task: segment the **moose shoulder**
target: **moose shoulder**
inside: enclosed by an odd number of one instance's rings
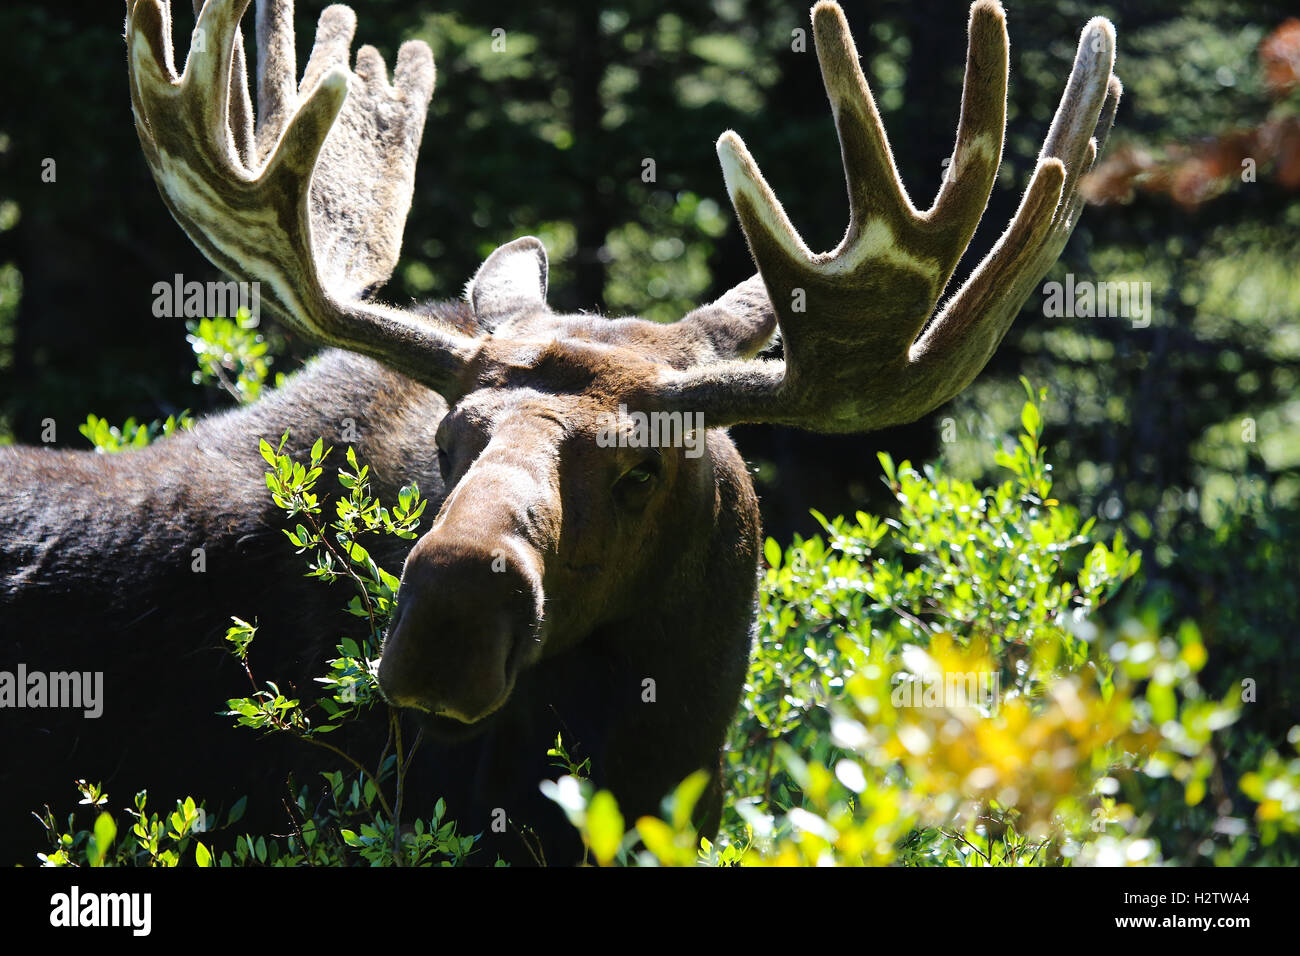
[[[328,350],[264,401],[138,451],[113,456],[0,448],[0,473],[9,478],[0,508],[5,547],[3,672],[103,674],[98,718],[67,708],[5,710],[6,757],[0,777],[9,832],[6,860],[29,862],[41,833],[29,810],[71,797],[74,779],[102,780],[110,792],[202,795],[214,808],[251,793],[249,826],[275,826],[285,775],[329,766],[301,743],[254,736],[213,713],[249,685],[221,641],[231,613],[260,624],[253,659],[256,671],[307,694],[348,627],[344,591],[323,592],[282,537],[283,515],[267,495],[257,438],[322,435],[337,442],[345,422],[359,456],[372,464],[377,496],[391,500],[402,484],[416,479],[436,510],[445,497],[434,437],[447,408],[437,394],[365,357]],[[634,515],[598,515],[589,502],[610,492],[579,481],[565,482],[558,502],[562,516],[546,576],[548,651],[520,672],[505,706],[471,724],[426,714],[409,807],[426,810],[439,795],[466,829],[487,830],[497,808],[546,836],[548,860],[577,860],[569,826],[537,791],[537,782],[553,773],[546,754],[557,732],[635,812],[654,812],[662,792],[699,767],[713,766],[738,695],[749,646],[758,534],[757,506],[738,455],[719,431],[659,503],[646,502],[659,531],[636,537]],[[398,622],[408,635],[488,641],[471,626],[511,607],[514,578],[490,571],[498,554],[514,551],[510,531],[528,518],[529,501],[497,496],[488,453],[481,478],[466,484],[466,524],[446,527],[435,552],[461,559],[434,563],[445,579],[428,581],[444,603],[405,603]],[[475,664],[473,644],[442,648],[436,639],[410,657],[413,674],[426,661],[435,678],[451,672],[452,689]],[[378,753],[386,728],[381,721],[355,731],[348,745]],[[531,860],[512,835],[489,842],[489,854]],[[373,557],[394,569],[407,557],[401,547]],[[503,421],[499,447],[519,453],[510,423]],[[492,390],[497,413],[511,415],[508,392]],[[535,397],[524,387],[521,414],[531,414]],[[503,527],[494,541],[489,511]],[[532,461],[553,453],[534,447]]]
[[[23,449],[0,452],[0,599],[5,601],[3,667],[105,673],[101,718],[36,709],[3,714],[16,757],[3,769],[7,817],[52,797],[76,775],[219,800],[253,790],[272,806],[277,780],[315,766],[274,739],[253,744],[210,714],[242,679],[218,647],[227,614],[259,618],[262,673],[309,688],[339,636],[337,600],[303,577],[264,486],[257,442],[289,430],[301,455],[315,438],[351,443],[374,470],[381,496],[416,478],[437,514],[415,546],[375,557],[403,567],[400,594],[384,644],[377,680],[388,701],[414,715],[434,743],[419,751],[413,810],[440,794],[468,832],[484,831],[488,853],[529,861],[517,837],[489,825],[502,814],[534,831],[547,861],[572,862],[581,854],[575,831],[538,791],[557,732],[589,758],[594,782],[613,791],[628,819],[650,812],[684,776],[704,768],[712,781],[697,814],[705,833],[717,824],[723,789],[719,755],[744,682],[755,594],[760,530],[753,486],[725,428],[748,421],[823,431],[864,431],[916,419],[949,399],[977,375],[1069,235],[1081,208],[1077,179],[1095,160],[1119,100],[1111,25],[1097,18],[1085,27],[1066,89],[1018,211],[992,252],[935,312],[982,214],[1000,162],[1005,123],[1008,40],[1001,6],[982,0],[971,6],[967,70],[952,166],[930,209],[915,209],[901,185],[842,11],[823,1],[812,10],[817,52],[836,121],[848,184],[849,228],[835,251],[810,253],[734,132],[717,141],[726,183],[759,273],[673,324],[553,313],[546,304],[547,256],[536,238],[516,239],[488,257],[461,302],[400,311],[368,297],[395,267],[434,70],[427,46],[403,44],[391,84],[377,52],[364,46],[349,67],[354,16],[341,5],[326,9],[301,84],[297,80],[290,2],[259,2],[256,123],[244,68],[239,22],[250,0],[207,0],[198,17],[202,36],[178,77],[172,67],[169,5],[161,0],[130,0],[127,27],[132,104],[144,154],[172,214],[210,260],[234,277],[260,282],[263,298],[287,325],[334,349],[259,404],[120,457]],[[783,359],[755,358],[779,332]],[[207,556],[202,575],[189,566],[195,548]],[[383,726],[355,729],[382,742]]]

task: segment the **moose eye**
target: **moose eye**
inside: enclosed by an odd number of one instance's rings
[[[624,472],[615,485],[614,490],[616,497],[626,508],[638,508],[647,502],[651,491],[655,485],[655,480],[661,473],[661,463],[658,457],[646,459]]]
[[[450,478],[451,466],[450,457],[447,451],[439,445],[436,449],[437,459],[439,470],[444,480]]]
[[[653,454],[646,457],[635,466],[624,473],[621,480],[630,482],[634,484],[645,484],[658,477],[662,469],[662,458],[658,451],[653,451]]]

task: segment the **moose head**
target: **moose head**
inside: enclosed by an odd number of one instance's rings
[[[1069,238],[1083,205],[1078,183],[1101,149],[1120,97],[1112,27],[1099,17],[1085,26],[1065,90],[1016,213],[991,251],[939,306],[986,207],[1003,152],[1009,55],[1004,13],[996,0],[973,3],[961,111],[949,171],[929,208],[916,208],[902,183],[844,16],[836,3],[821,1],[811,11],[816,49],[840,142],[848,194],[848,227],[830,252],[809,251],[736,132],[716,141],[725,182],[758,273],[674,323],[553,313],[547,305],[547,257],[539,240],[524,237],[495,250],[470,283],[464,304],[432,315],[383,305],[371,296],[396,264],[434,72],[429,48],[414,40],[400,47],[391,86],[378,52],[365,46],[349,64],[355,18],[346,6],[326,9],[300,83],[296,78],[291,2],[259,4],[257,109],[254,117],[239,25],[250,0],[206,0],[198,17],[200,35],[179,77],[173,65],[166,0],[127,0],[131,100],[141,143],[165,203],[194,242],[222,271],[261,283],[263,298],[289,327],[319,342],[372,357],[444,398],[442,419],[413,425],[436,431],[436,461],[447,491],[433,523],[406,557],[397,609],[383,648],[379,682],[392,703],[423,712],[445,735],[471,731],[509,703],[522,674],[566,653],[590,635],[657,612],[669,577],[707,599],[716,528],[727,528],[723,550],[743,557],[742,591],[752,606],[758,534],[752,487],[725,429],[739,423],[770,423],[820,432],[864,432],[915,420],[955,396],[983,369],[1021,307]],[[730,669],[731,708],[744,673]],[[758,357],[779,339],[782,358]]]

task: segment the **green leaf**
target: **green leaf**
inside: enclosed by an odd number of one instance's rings
[[[1039,411],[1036,405],[1031,402],[1026,402],[1022,409],[1021,420],[1023,426],[1026,432],[1036,437],[1041,433],[1041,420]]]
[[[586,816],[586,826],[590,847],[599,865],[606,866],[613,862],[623,839],[624,831],[624,819],[618,808],[616,800],[610,792],[602,790],[593,796],[587,807]]]
[[[679,831],[685,830],[690,823],[692,811],[709,784],[709,774],[703,770],[699,770],[687,777],[677,787],[672,797],[672,826]]]
[[[96,867],[101,866],[110,846],[117,835],[117,827],[111,815],[107,812],[102,812],[95,820],[93,842],[88,851],[88,859],[91,866]]]
[[[665,822],[653,817],[642,817],[635,825],[638,833],[648,850],[662,862],[672,862],[677,856],[672,828]]]
[[[878,452],[877,457],[888,483],[892,486],[896,481],[896,472],[895,465],[890,455],[884,452]]]

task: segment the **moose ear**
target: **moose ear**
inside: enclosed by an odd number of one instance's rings
[[[544,246],[537,238],[529,236],[515,240],[496,249],[483,263],[467,288],[467,297],[480,324],[490,330],[503,320],[520,312],[546,308],[548,261]]]

